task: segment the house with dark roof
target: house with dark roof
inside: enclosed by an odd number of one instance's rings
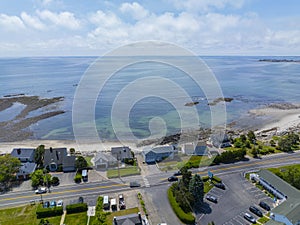
[[[131,159],[133,158],[131,153],[131,149],[127,146],[123,146],[121,147],[112,147],[111,150],[111,155],[115,158],[119,160],[124,161],[126,159]]]
[[[14,148],[11,153],[11,156],[17,158],[22,162],[20,163],[33,162],[34,162],[35,149],[33,148]]]
[[[75,171],[75,164],[76,156],[72,155],[68,155],[67,150],[66,148],[48,148],[50,149],[45,149],[44,158],[44,166],[48,168],[52,172],[57,171],[60,166],[61,166],[63,171],[66,172]]]
[[[208,155],[208,151],[207,147],[206,142],[198,142],[197,144],[195,143],[187,143],[182,146],[182,153],[188,155],[194,155],[201,156]]]
[[[266,225],[277,225],[281,224],[292,225],[300,225],[300,191],[283,180],[271,172],[267,170],[262,170],[257,173],[259,179],[262,184],[267,185],[271,192],[278,196],[280,200],[280,204],[278,206],[271,210],[270,216],[271,220],[266,223]]]
[[[30,174],[34,172],[36,168],[36,163],[26,162],[27,163],[22,163],[20,167],[18,172],[17,172],[16,176],[18,180],[26,180],[30,178]]]
[[[131,214],[122,216],[114,217],[113,220],[113,225],[143,225],[143,221],[140,213],[133,213],[135,214]]]
[[[118,162],[116,158],[110,154],[108,153],[102,152],[98,152],[94,158],[94,164],[97,170],[103,170],[109,168],[117,167],[118,166]]]
[[[157,147],[149,148],[145,148],[142,153],[145,162],[148,163],[153,163],[161,161],[166,158],[173,157],[174,157],[174,154],[178,152],[177,151],[174,146],[155,146]]]

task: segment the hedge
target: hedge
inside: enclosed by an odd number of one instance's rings
[[[79,203],[75,204],[67,205],[66,208],[67,214],[69,214],[83,212],[87,211],[88,209],[87,203]]]
[[[63,214],[63,207],[46,208],[44,208],[41,206],[39,206],[36,211],[36,214],[38,219],[48,217],[59,216]]]
[[[215,176],[213,176],[212,180],[218,182],[216,183],[221,183],[222,181],[219,177]],[[207,176],[203,176],[202,178],[203,182],[207,182],[209,179],[209,177]]]
[[[187,213],[184,212],[180,207],[178,203],[177,203],[172,191],[172,187],[171,186],[168,190],[168,198],[171,206],[173,210],[177,216],[183,223],[188,224],[195,224],[195,218],[192,214],[191,212]]]

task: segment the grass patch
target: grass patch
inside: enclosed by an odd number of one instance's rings
[[[263,224],[267,223],[270,219],[264,216],[264,217],[259,218],[257,221]]]
[[[114,212],[113,212],[109,215],[107,215],[106,220],[106,222],[110,225],[114,224],[113,223],[113,219],[116,215],[116,217],[118,216],[122,216],[130,214],[137,213],[139,212],[139,208],[138,207],[134,207],[136,208],[127,209]]]
[[[23,205],[25,206],[5,209],[1,209],[0,212],[0,224],[5,224],[24,225],[28,225],[28,222],[33,225],[38,225],[41,219],[37,219],[36,214],[36,210],[38,205],[32,205],[34,206],[28,205]],[[60,224],[61,216],[54,216],[56,217],[43,218],[47,220],[52,224],[54,225],[58,225]]]
[[[87,213],[88,212],[82,212],[80,213],[72,214],[68,214],[66,215],[64,223],[67,224],[87,224],[87,218],[88,220]]]
[[[120,168],[118,173],[118,169],[114,169],[110,170],[107,171],[107,177],[110,178],[115,178],[119,177],[119,172],[121,177],[135,175],[140,175],[140,170],[138,166],[133,166],[131,167]]]
[[[93,165],[91,161],[93,157],[94,156],[86,156],[84,157],[87,162],[89,167],[92,167]]]
[[[206,181],[205,183],[204,181],[204,194],[208,193],[214,186],[210,181]]]

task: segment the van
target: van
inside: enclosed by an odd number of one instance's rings
[[[82,169],[82,180],[85,182],[89,181],[88,180],[88,172],[85,168],[83,171]]]
[[[111,207],[112,211],[117,211],[117,203],[115,198],[114,198],[112,199],[111,200]]]
[[[108,210],[110,206],[109,199],[109,197],[108,196],[104,196],[103,199],[103,209]]]

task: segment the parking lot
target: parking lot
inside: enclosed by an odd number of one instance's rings
[[[244,217],[244,213],[248,213],[258,220],[258,216],[249,211],[249,207],[252,205],[257,207],[259,209],[266,215],[267,211],[263,209],[258,205],[260,201],[265,201],[272,209],[273,203],[271,198],[270,198],[264,193],[250,182],[243,177],[242,174],[229,174],[221,177],[226,187],[226,191],[215,187],[208,193],[218,198],[218,203],[213,203],[206,200],[205,208],[202,210],[205,212],[197,216],[197,220],[198,224],[207,224],[213,221],[217,224],[232,225],[238,225],[251,224]]]

